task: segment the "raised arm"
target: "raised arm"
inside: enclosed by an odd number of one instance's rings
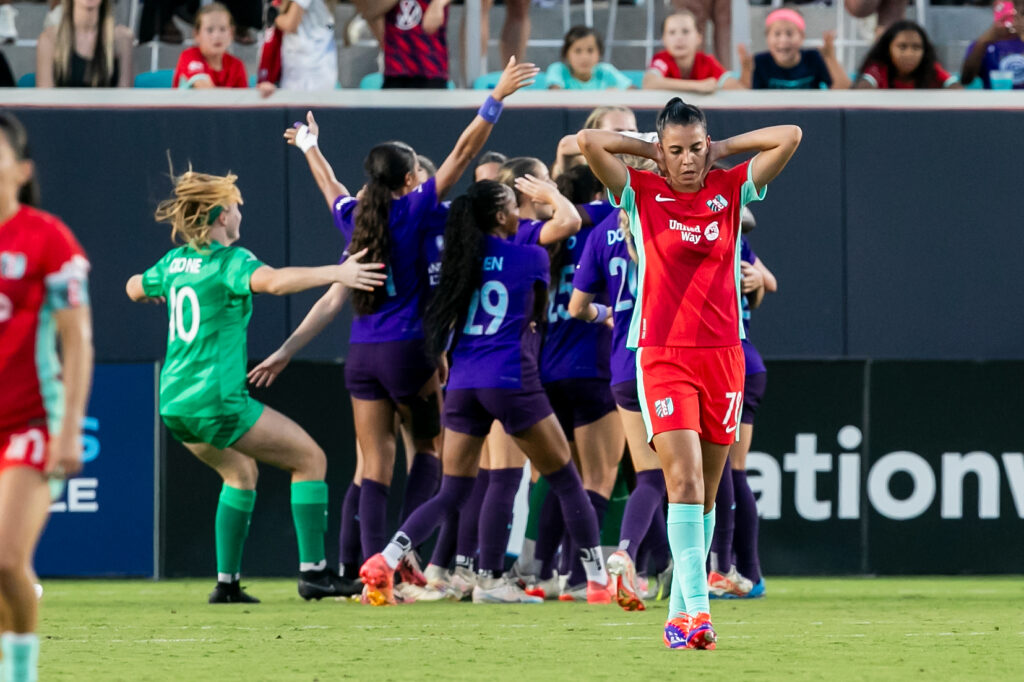
[[[359,263],[359,259],[366,255],[368,249],[364,249],[348,257],[342,264],[316,267],[293,267],[275,268],[264,265],[255,270],[250,277],[250,290],[254,293],[266,293],[274,295],[287,295],[318,287],[332,285],[336,283],[349,287],[369,291],[383,283],[387,276],[381,271],[385,266],[380,263]]]
[[[296,2],[290,2],[285,12],[279,13],[274,22],[275,27],[283,33],[295,33],[301,23],[304,12],[303,8]]]
[[[302,349],[326,327],[338,314],[347,300],[349,289],[341,284],[334,284],[327,291],[312,307],[300,324],[276,351],[249,372],[248,377],[249,381],[258,387],[270,386],[298,351]]]
[[[329,207],[333,207],[334,203],[339,196],[348,196],[350,191],[337,179],[331,166],[319,149],[318,144],[319,127],[311,111],[307,111],[307,120],[305,124],[298,123],[284,132],[284,137],[287,143],[297,147],[303,151],[311,172],[316,183]]]
[[[619,197],[628,182],[628,167],[615,155],[620,154],[629,154],[653,159],[662,165],[660,148],[657,144],[633,137],[610,131],[588,129],[577,132],[577,141],[584,156],[596,176],[614,196]]]
[[[480,152],[500,114],[501,104],[505,98],[523,87],[532,83],[539,70],[533,63],[517,64],[515,57],[511,57],[490,97],[460,136],[453,149],[439,168],[435,176],[435,184],[438,197],[442,197],[454,186],[473,159]]]
[[[528,174],[515,180],[516,189],[531,199],[552,205],[553,211],[552,217],[543,224],[538,239],[538,244],[545,245],[554,243],[566,239],[580,231],[582,224],[582,220],[575,206],[568,198],[561,194],[553,184],[538,179]]]
[[[436,33],[445,22],[445,11],[452,0],[431,0],[426,11],[424,13],[422,23],[424,31],[429,35]]]
[[[850,89],[852,86],[852,81],[846,71],[842,66],[837,57],[835,47],[835,43],[836,31],[826,31],[823,35],[823,46],[820,51],[832,82],[831,89]]]
[[[63,414],[58,433],[53,434],[49,445],[50,455],[47,465],[47,472],[60,477],[75,476],[81,469],[81,442],[82,426],[91,385],[94,357],[90,306],[77,306],[59,310],[54,314],[60,342],[62,359],[62,376],[64,389]]]
[[[967,53],[961,68],[960,77],[961,84],[965,86],[970,84],[980,73],[988,46],[993,42],[1014,38],[1017,35],[999,21],[991,25],[975,42]]]
[[[802,138],[802,130],[796,125],[782,125],[759,129],[720,141],[712,141],[709,166],[717,160],[736,154],[754,151],[758,152],[751,162],[751,177],[758,192],[776,177],[786,165],[795,152]]]

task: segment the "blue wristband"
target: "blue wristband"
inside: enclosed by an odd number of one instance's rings
[[[597,314],[595,318],[590,322],[595,323],[601,323],[605,321],[609,316],[609,307],[605,305],[596,303],[591,304],[597,309]]]
[[[492,124],[496,124],[499,118],[503,108],[503,103],[496,100],[490,95],[478,111],[478,115],[486,121]]]

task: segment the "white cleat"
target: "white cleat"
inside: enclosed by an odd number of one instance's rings
[[[543,599],[528,594],[506,576],[496,578],[479,578],[472,594],[472,603],[512,603],[531,604],[542,603]]]
[[[754,586],[752,582],[748,579],[739,574],[735,566],[732,566],[727,574],[723,574],[713,571],[708,575],[709,589],[710,594],[718,598],[743,597],[750,593]]]
[[[560,580],[558,574],[553,574],[551,578],[535,582],[529,585],[525,588],[525,592],[530,595],[546,600],[555,600],[559,599],[561,593]]]
[[[477,577],[475,573],[467,568],[460,566],[455,568],[449,580],[449,585],[452,591],[457,595],[459,600],[464,600],[471,595],[477,583]]]

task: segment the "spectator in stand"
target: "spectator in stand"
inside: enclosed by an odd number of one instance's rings
[[[233,20],[225,5],[215,2],[204,6],[196,13],[193,35],[196,45],[185,49],[180,55],[172,82],[174,87],[202,89],[218,87],[229,87],[244,88],[249,86],[244,65],[241,60],[227,53],[233,34]]]
[[[603,44],[599,35],[591,28],[581,25],[570,28],[565,37],[561,52],[561,61],[551,64],[546,73],[548,89],[586,90],[629,89],[633,87],[631,80],[611,64],[600,61],[603,54]]]
[[[1017,89],[1024,89],[1024,11],[1024,0],[1017,0],[1016,5],[1008,0],[1004,0],[995,4],[994,8],[995,22],[969,47],[961,69],[961,82],[966,86],[979,76],[985,89],[992,89],[992,72],[1010,72],[1012,79],[1012,88]]]
[[[335,89],[338,79],[338,68],[334,26],[334,16],[335,0],[284,0],[281,4],[280,11],[274,22],[275,27],[284,34],[281,46],[281,77],[279,85],[282,89],[310,91]],[[258,85],[263,93],[273,89],[271,84],[262,82]]]
[[[427,88],[440,89],[447,88],[449,75],[447,38],[446,33],[450,0],[362,0],[356,4],[362,15],[371,26],[382,17],[384,21],[384,39],[382,44],[384,56],[384,88]]]
[[[37,42],[36,67],[36,87],[130,87],[132,83],[132,31],[124,26],[116,26],[113,14],[113,0],[62,0],[60,22],[44,29]]]
[[[703,39],[693,12],[683,10],[666,17],[662,25],[662,44],[665,49],[654,56],[643,79],[643,88],[711,94],[719,88],[732,89],[743,87],[714,57],[700,51]]]
[[[766,44],[768,51],[751,56],[744,45],[737,46],[743,70],[740,79],[742,85],[756,89],[825,89],[829,88],[846,89],[852,84],[837,58],[834,44],[835,32],[829,31],[824,34],[824,45],[821,51],[802,49],[805,36],[805,20],[797,10],[785,8],[773,11],[766,18]]]
[[[886,30],[869,51],[858,73],[854,88],[901,89],[919,89],[958,88],[962,87],[954,76],[948,73],[938,61],[934,47],[923,28],[914,22],[903,20],[893,24]]]
[[[904,19],[908,0],[845,0],[845,7],[847,12],[854,17],[861,19],[865,19],[877,14],[876,36],[882,33],[895,23]]]
[[[719,62],[725,65],[729,65],[731,60],[731,0],[673,0],[672,4],[678,10],[692,13],[695,18],[695,24],[701,36],[700,46],[704,46],[704,40],[703,35],[709,21],[713,24],[713,45],[712,52]]]

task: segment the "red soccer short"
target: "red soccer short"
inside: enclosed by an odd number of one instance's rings
[[[19,466],[25,466],[43,472],[47,463],[49,434],[45,425],[37,426],[22,426],[11,429],[0,430],[0,471],[10,467]]]
[[[643,347],[637,351],[638,379],[638,390],[649,441],[657,434],[674,430],[692,430],[697,432],[701,439],[718,444],[727,445],[738,440],[738,426],[742,412],[745,368],[742,345],[727,347],[705,348],[665,347]]]

